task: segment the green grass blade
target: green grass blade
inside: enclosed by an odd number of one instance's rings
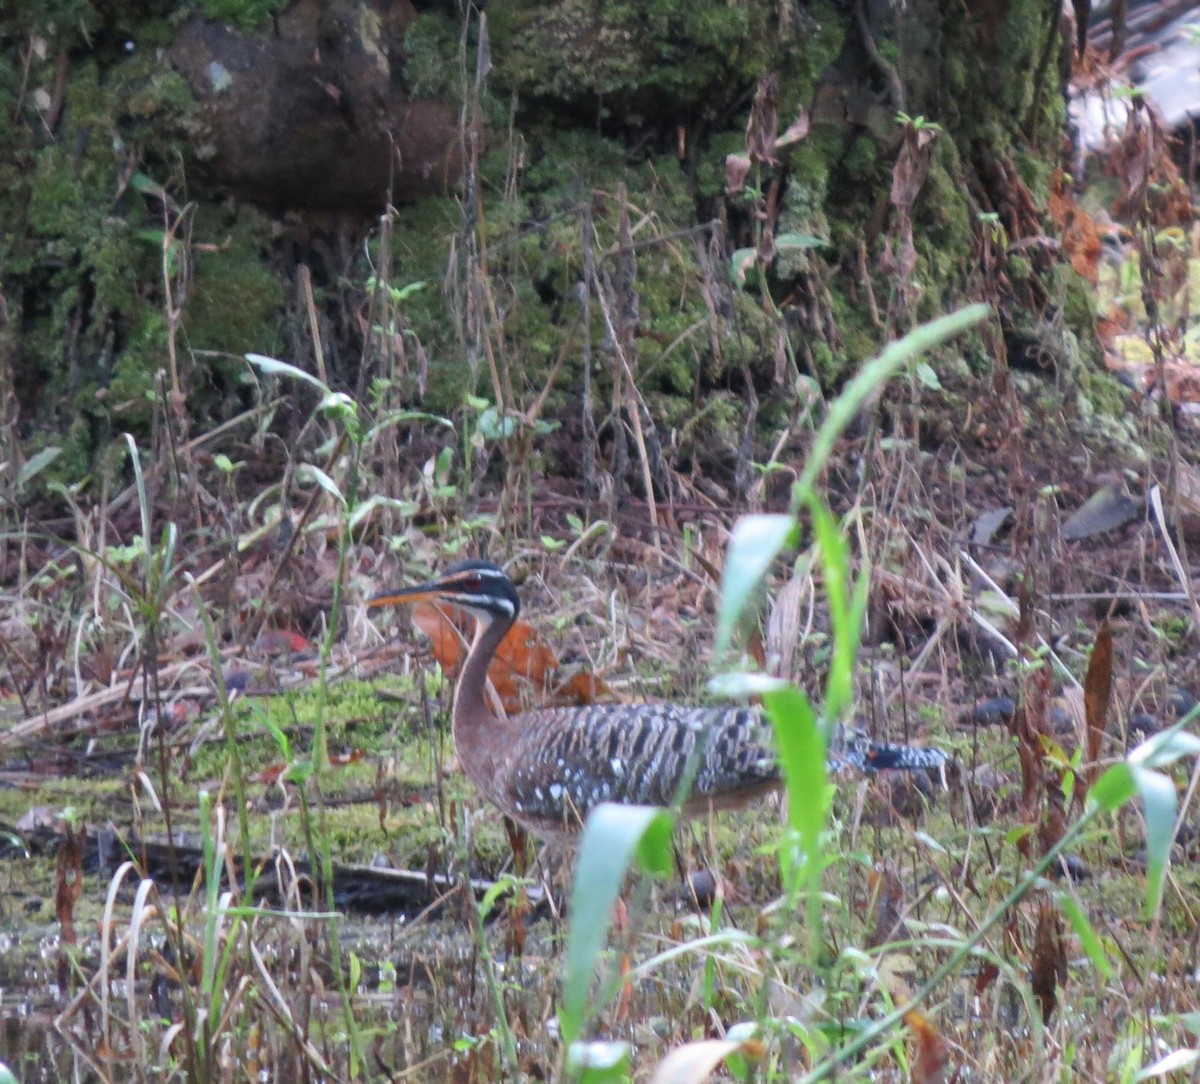
[[[1115,972],[1104,949],[1102,942],[1077,899],[1069,893],[1062,892],[1057,895],[1058,903],[1065,913],[1081,944],[1093,965],[1105,980],[1110,981],[1115,980]]]
[[[990,306],[983,304],[975,304],[925,324],[887,346],[879,356],[864,366],[830,405],[827,417],[815,436],[805,467],[793,490],[793,508],[798,509],[813,491],[815,482],[826,465],[836,441],[874,390],[889,379],[911,360],[956,335],[980,323],[991,314]]]
[[[320,391],[324,397],[331,394],[331,390],[315,376],[291,364],[270,357],[255,353],[246,353],[244,358],[265,374],[277,376],[285,376],[300,380],[309,384]]]
[[[799,531],[796,519],[788,515],[752,515],[739,518],[734,526],[724,567],[715,649],[718,659],[728,650],[734,632],[772,561],[784,548],[795,544]]]
[[[867,596],[868,576],[864,573],[856,583],[852,578],[849,549],[846,539],[834,518],[820,499],[812,495],[808,500],[825,583],[825,595],[829,609],[833,652],[827,680],[824,713],[828,725],[838,721],[851,705],[854,693],[854,675]]]
[[[571,895],[566,967],[559,1017],[563,1040],[569,1044],[578,1040],[582,1032],[595,965],[605,941],[613,909],[622,882],[635,858],[654,873],[670,870],[672,859],[670,844],[674,821],[669,813],[656,807],[618,805],[604,802],[590,812],[583,831]]]
[[[147,582],[150,576],[152,559],[150,537],[150,511],[146,486],[135,439],[131,433],[123,434],[128,448],[138,499],[141,526],[145,549],[145,575]]]

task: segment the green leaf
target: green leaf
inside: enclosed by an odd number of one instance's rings
[[[588,1043],[574,1042],[568,1047],[566,1061],[566,1078],[578,1084],[622,1084],[629,1079],[632,1049],[629,1043],[621,1041],[597,1041]]]
[[[480,916],[485,918],[490,915],[496,904],[502,896],[512,893],[519,884],[517,880],[509,875],[499,879],[489,886],[478,904],[478,912]]]
[[[368,429],[365,439],[365,443],[369,443],[372,439],[388,428],[408,421],[424,421],[453,429],[453,423],[445,417],[427,412],[407,410],[395,410],[390,412]]]
[[[480,415],[478,422],[478,431],[486,440],[495,441],[509,438],[514,434],[517,428],[517,421],[515,417],[507,413],[503,415],[493,406],[488,406]]]
[[[636,855],[653,869],[669,868],[673,819],[669,813],[656,807],[602,803],[590,811],[581,838],[571,897],[565,974],[559,1017],[562,1035],[567,1044],[574,1043],[581,1036],[595,964],[604,944],[613,909],[621,884]]]
[[[320,391],[324,397],[331,394],[330,389],[316,377],[293,365],[273,358],[255,353],[246,353],[245,357],[250,363],[263,372],[269,375],[280,376],[286,376],[297,379],[309,384]]]
[[[822,501],[814,495],[807,500],[813,523],[813,530],[818,543],[833,636],[833,656],[826,682],[825,715],[829,723],[837,722],[852,704],[854,692],[854,675],[866,603],[869,577],[865,572],[855,584],[851,577],[849,547],[843,534]]]
[[[315,763],[311,760],[302,760],[292,763],[286,770],[282,778],[287,782],[297,785],[304,785],[315,773]]]
[[[1187,720],[1183,720],[1170,728],[1153,735],[1130,752],[1127,758],[1131,764],[1148,768],[1159,768],[1166,767],[1185,757],[1200,755],[1200,737],[1186,730]]]
[[[788,840],[784,839],[780,859],[785,888],[793,894],[802,887],[807,890],[809,905],[809,938],[815,942],[820,914],[818,889],[824,864],[821,848],[821,838],[830,801],[826,761],[827,741],[818,717],[806,695],[794,685],[764,693],[763,705],[775,731],[779,759],[787,784],[787,813],[789,826],[798,840],[802,861],[798,862]]]
[[[734,630],[771,563],[780,551],[795,542],[799,532],[796,517],[785,515],[753,515],[740,517],[733,529],[724,567],[715,651],[718,657],[728,650]]]
[[[336,483],[326,472],[312,464],[302,464],[297,470],[297,476],[302,479],[310,478],[314,481],[324,490],[331,495],[340,503],[345,504],[344,499]]]
[[[791,684],[763,693],[763,704],[776,736],[779,761],[787,781],[788,823],[799,832],[808,853],[819,840],[828,804],[826,758],[826,740],[817,715],[805,693]]]
[[[357,405],[351,396],[343,392],[334,392],[330,391],[322,400],[317,409],[321,414],[344,423],[348,424],[357,418]]]
[[[927,362],[921,361],[915,365],[914,370],[916,376],[920,383],[927,389],[936,391],[941,390],[941,386],[939,378],[935,370]]]
[[[745,285],[748,271],[754,267],[757,253],[755,248],[743,248],[734,251],[730,258],[730,274],[736,286],[741,287]]]
[[[810,249],[814,249],[828,246],[829,242],[817,236],[791,232],[786,232],[775,237],[775,246],[779,251]]]
[[[39,474],[58,458],[61,453],[61,448],[56,446],[49,446],[42,449],[25,461],[20,470],[18,477],[18,487],[25,485]]]
[[[392,510],[402,517],[410,517],[420,510],[420,504],[413,500],[388,497],[376,494],[358,504],[348,521],[348,526],[353,530],[373,516],[377,509],[383,508]]]
[[[1161,900],[1174,832],[1174,825],[1177,808],[1177,795],[1174,783],[1169,777],[1150,769],[1135,766],[1132,770],[1142,804],[1146,827],[1147,865],[1146,916],[1151,919],[1156,913]]]
[[[152,178],[144,173],[138,171],[133,173],[129,180],[130,187],[135,191],[161,198],[166,195],[162,186]]]
[[[1099,937],[1076,898],[1068,892],[1059,892],[1057,896],[1058,903],[1067,916],[1081,944],[1097,971],[1106,979],[1112,981],[1115,977],[1115,973]]]
[[[1131,765],[1126,760],[1109,767],[1088,790],[1088,803],[1095,805],[1107,812],[1114,812],[1136,795],[1137,786]]]

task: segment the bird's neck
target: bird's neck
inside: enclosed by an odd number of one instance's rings
[[[475,618],[475,633],[456,687],[452,715],[454,740],[459,759],[468,776],[485,791],[492,774],[490,749],[495,741],[504,744],[503,738],[509,722],[497,716],[488,701],[487,692],[488,670],[500,643],[513,624],[513,618]]]

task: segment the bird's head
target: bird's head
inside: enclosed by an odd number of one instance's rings
[[[515,620],[520,608],[519,597],[513,584],[504,571],[494,564],[483,560],[472,559],[462,561],[449,566],[440,577],[423,584],[390,590],[368,600],[368,608],[427,600],[441,600],[465,609],[479,620],[488,623],[496,619]]]

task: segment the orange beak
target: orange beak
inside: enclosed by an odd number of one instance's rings
[[[370,598],[367,602],[368,610],[384,606],[404,604],[431,599],[437,599],[456,594],[459,581],[459,576],[451,576],[408,587],[404,587],[388,591]]]
[[[387,606],[405,604],[430,599],[436,599],[440,593],[431,584],[408,588],[402,588],[374,596],[367,601],[368,610]]]

